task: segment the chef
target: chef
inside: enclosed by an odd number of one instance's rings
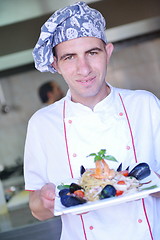
[[[160,171],[160,102],[152,93],[141,90],[130,90],[115,88],[106,82],[107,66],[113,50],[113,44],[107,42],[105,31],[105,21],[100,12],[91,8],[84,2],[78,2],[55,12],[44,24],[41,29],[41,33],[33,53],[36,68],[42,72],[60,73],[68,85],[69,89],[65,97],[51,105],[37,111],[29,120],[25,146],[24,163],[25,189],[30,191],[29,205],[33,216],[40,220],[45,220],[54,217],[54,209],[56,185],[70,178],[80,177],[80,166],[82,165],[86,168],[94,167],[94,159],[86,157],[93,152],[97,152],[101,149],[106,149],[107,153],[114,156],[119,162],[108,162],[109,166],[116,169],[121,162],[124,169],[133,164],[137,164],[145,161],[159,177]],[[62,215],[62,227],[61,240],[116,240],[120,239],[127,240],[131,239],[140,240],[159,240],[160,232],[160,225],[158,221],[160,217],[160,193],[156,193],[143,199],[122,203],[115,206],[106,207],[81,214],[68,214]]]

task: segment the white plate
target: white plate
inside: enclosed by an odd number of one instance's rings
[[[150,176],[149,176],[141,181],[142,182],[147,182],[151,180],[152,180],[152,182],[144,185],[141,188],[141,189],[150,187],[154,185],[158,185],[155,188],[146,190],[142,190],[138,192],[127,194],[121,196],[109,198],[108,199],[98,200],[94,202],[89,202],[75,206],[71,207],[66,207],[61,204],[60,199],[57,193],[57,196],[55,200],[55,207],[54,214],[55,216],[59,216],[63,214],[79,214],[84,213],[89,211],[111,206],[139,199],[147,197],[148,195],[152,193],[159,192],[160,190],[160,180],[156,174],[152,171],[151,172]],[[72,179],[70,180],[65,182],[64,184],[69,184],[72,182],[76,182],[76,180]]]

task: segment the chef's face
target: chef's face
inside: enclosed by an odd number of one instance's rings
[[[56,56],[53,65],[57,70],[59,74],[61,74],[70,88],[72,99],[72,101],[82,103],[90,101],[95,100],[99,101],[106,97],[107,93],[106,92],[107,87],[105,81],[107,70],[107,65],[113,49],[113,45],[111,43],[106,45],[102,40],[94,37],[83,37],[79,38],[60,43],[55,48]]]

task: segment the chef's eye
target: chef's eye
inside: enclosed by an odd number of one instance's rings
[[[98,52],[96,51],[91,51],[89,54],[92,56],[98,54]]]
[[[73,55],[69,55],[65,57],[64,60],[69,60],[73,59]]]

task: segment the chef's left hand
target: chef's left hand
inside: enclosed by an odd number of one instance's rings
[[[156,193],[149,194],[152,196],[158,198],[160,198],[160,192],[156,192]],[[155,172],[155,173],[159,178],[160,180],[160,175],[159,174]]]

